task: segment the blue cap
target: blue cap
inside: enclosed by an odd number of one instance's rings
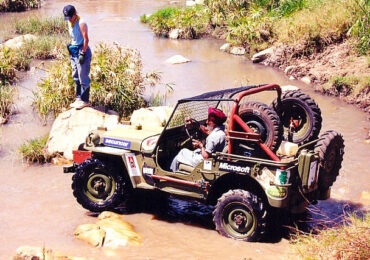
[[[63,8],[64,20],[70,20],[75,13],[76,15],[76,10],[74,6],[70,5],[68,5]]]

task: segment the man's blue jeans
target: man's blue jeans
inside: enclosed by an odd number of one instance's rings
[[[83,64],[79,63],[78,55],[77,57],[73,56],[70,57],[71,61],[72,69],[72,77],[76,84],[76,98],[80,98],[85,102],[89,102],[90,82],[89,74],[92,55],[90,48],[88,47],[85,54],[85,60]]]

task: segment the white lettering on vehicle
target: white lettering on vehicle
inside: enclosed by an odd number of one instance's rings
[[[244,173],[249,173],[250,171],[250,167],[246,166],[245,167],[234,165],[230,165],[229,163],[223,162],[224,163],[220,163],[219,168],[219,169],[223,169],[229,171]]]

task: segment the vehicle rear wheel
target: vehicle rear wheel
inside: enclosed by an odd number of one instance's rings
[[[284,128],[284,140],[286,140],[301,145],[317,139],[321,129],[322,119],[320,109],[314,100],[308,95],[299,90],[289,91],[284,93],[281,98],[281,105],[278,104],[277,100],[274,100],[271,106],[276,111],[279,116]]]
[[[260,134],[262,142],[273,151],[277,150],[282,140],[283,130],[278,116],[275,111],[265,104],[260,102],[247,102],[240,105],[239,112],[240,117],[247,125],[250,128],[256,133]],[[236,122],[235,131],[239,131],[244,132],[241,126],[240,127]],[[235,141],[236,145],[237,148],[240,141]]]
[[[77,200],[84,208],[94,212],[99,212],[107,210],[111,210],[124,201],[125,197],[127,197],[128,190],[126,187],[124,179],[114,167],[107,162],[96,159],[90,158],[78,166],[75,173],[72,178],[72,184],[73,194]]]
[[[320,191],[324,191],[328,189],[332,186],[336,179],[339,174],[342,164],[344,152],[344,140],[342,135],[333,130],[329,130],[324,133],[319,137],[323,139],[317,143],[315,151],[319,153],[320,162],[320,166],[318,183]]]
[[[217,204],[213,213],[213,220],[217,230],[221,235],[238,240],[247,241],[259,241],[263,236],[267,229],[267,209],[261,198],[247,191],[239,189],[234,190],[230,190],[222,195],[218,200]]]

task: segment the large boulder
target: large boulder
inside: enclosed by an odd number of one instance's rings
[[[74,233],[75,237],[78,239],[85,241],[91,245],[96,247],[115,248],[122,247],[128,245],[142,245],[142,236],[134,231],[134,227],[129,223],[123,220],[121,215],[111,212],[106,212],[101,213],[98,217],[98,221],[94,224],[85,224],[78,226]]]
[[[38,37],[31,34],[27,34],[25,35],[19,36],[9,40],[0,45],[0,47],[3,46],[13,49],[21,48],[26,41],[30,41],[37,40]]]
[[[172,108],[168,106],[157,106],[159,107],[154,107],[142,108],[134,111],[131,117],[130,121],[132,125],[139,125],[149,127],[163,127],[167,123],[170,116],[172,114],[173,108]]]
[[[73,158],[72,151],[77,149],[81,143],[84,143],[89,131],[96,129],[99,127],[104,127],[111,129],[118,126],[119,118],[118,114],[116,112],[112,111],[105,112],[101,110],[89,107],[88,107],[81,110],[71,109],[60,114],[56,119],[53,124],[46,147],[47,154],[51,155],[57,153],[63,153],[64,157],[70,160]]]
[[[263,61],[268,58],[272,56],[275,50],[274,46],[269,48],[264,50],[253,55],[251,60],[252,60],[253,63],[258,63]]]

